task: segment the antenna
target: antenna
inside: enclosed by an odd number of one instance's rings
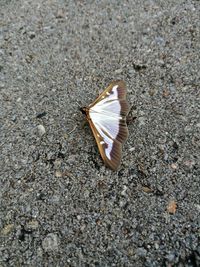
[[[76,102],[80,109],[81,108],[82,108],[78,102],[76,100]]]

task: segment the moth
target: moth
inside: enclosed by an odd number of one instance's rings
[[[117,80],[112,82],[89,106],[80,108],[81,112],[86,115],[86,118],[91,128],[99,149],[102,158],[104,162],[109,168],[113,170],[117,170],[121,162],[122,152],[122,147],[123,143],[127,140],[128,136],[128,130],[126,122],[126,117],[129,111],[129,106],[126,99],[126,87],[125,82],[121,80]]]

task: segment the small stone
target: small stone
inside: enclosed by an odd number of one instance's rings
[[[30,54],[26,56],[25,59],[27,63],[31,63],[34,57],[32,57],[34,56]]]
[[[145,120],[146,122],[146,118],[141,116],[141,117],[138,118],[139,125],[140,127],[145,125],[146,124]]]
[[[36,115],[36,118],[40,119],[41,118],[47,115],[48,114],[44,111],[45,112],[41,112]]]
[[[117,69],[116,71],[115,69],[115,74],[120,74],[124,71],[121,69]]]
[[[86,189],[84,193],[84,197],[87,198],[88,198],[90,194],[89,190]]]
[[[128,254],[129,256],[133,256],[134,255],[134,251],[132,247],[128,248]]]
[[[148,92],[150,96],[151,96],[155,95],[156,91],[155,89],[150,89]]]
[[[13,122],[16,122],[17,118],[16,114],[15,116],[14,114],[11,119]]]
[[[176,212],[177,206],[177,202],[175,200],[171,200],[168,204],[167,208],[167,212],[170,214],[175,214]]]
[[[135,70],[133,69],[129,69],[128,71],[129,75],[134,75],[135,74]]]
[[[184,163],[185,166],[191,169],[195,164],[195,161],[193,160],[186,160]]]
[[[65,161],[70,164],[71,164],[75,162],[76,160],[76,155],[69,155],[68,159]]]
[[[124,185],[123,188],[122,192],[121,190],[121,195],[124,196],[128,195],[127,194],[126,192],[128,188],[128,187]]]
[[[175,170],[178,168],[178,165],[174,163],[172,163],[171,166],[172,169]]]
[[[84,223],[82,226],[81,224],[80,230],[83,232],[85,230],[86,226]]]
[[[62,177],[62,171],[61,173],[58,169],[55,173],[55,176],[58,178]]]
[[[52,233],[51,233],[47,235],[42,242],[42,246],[43,248],[46,252],[53,251],[58,251],[58,238],[56,234]]]
[[[195,204],[195,206],[200,213],[200,205],[199,204]]]
[[[60,167],[62,163],[60,159],[56,159],[54,163],[54,167],[57,169],[60,168]]]
[[[29,35],[30,40],[31,39],[35,38],[35,32],[30,32]]]
[[[37,126],[40,137],[41,136],[43,136],[46,132],[45,127],[43,125],[39,125]]]
[[[156,44],[162,46],[166,43],[165,42],[164,38],[163,38],[160,36],[156,36],[155,39]]]
[[[58,11],[56,15],[56,18],[64,18],[65,14],[63,10],[61,9],[59,10]]]
[[[81,216],[79,215],[77,215],[77,219],[80,220],[81,220]]]
[[[7,235],[11,232],[14,227],[14,224],[10,224],[6,225],[1,231],[2,236],[3,235]]]
[[[147,253],[147,249],[146,251],[145,249],[141,247],[142,248],[137,248],[136,253],[138,256],[142,257],[146,257]]]
[[[1,82],[0,83],[0,88],[4,88],[5,86],[5,84]]]
[[[121,208],[125,206],[126,206],[127,201],[125,200],[121,200],[119,203],[119,205]]]
[[[41,247],[38,247],[37,250],[37,257],[42,257],[43,253],[43,251]]]
[[[60,195],[53,195],[51,198],[51,202],[57,204],[59,203],[60,199]]]
[[[163,97],[167,98],[170,94],[170,92],[166,87],[163,91]]]
[[[26,226],[27,230],[36,230],[38,228],[39,224],[37,220],[31,220],[27,222]]]
[[[175,259],[175,254],[171,253],[166,256],[168,257],[166,257],[169,262],[173,262]]]
[[[153,191],[154,190],[146,186],[143,186],[142,188],[143,192],[148,193],[152,193]]]
[[[191,132],[192,131],[192,127],[189,125],[187,125],[184,129],[185,132]]]

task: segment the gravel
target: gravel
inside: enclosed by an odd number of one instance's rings
[[[9,266],[179,266],[200,266],[199,218],[200,212],[199,174],[200,150],[199,90],[200,48],[200,8],[199,1],[163,1],[69,1],[29,0],[9,1],[1,0],[0,19],[0,267]],[[124,146],[122,163],[119,171],[113,172],[104,166],[88,124],[83,124],[85,120],[78,107],[88,105],[111,81],[122,78],[127,84],[128,98],[131,108],[129,116],[129,138]]]

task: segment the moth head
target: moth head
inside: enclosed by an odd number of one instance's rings
[[[82,113],[82,114],[87,115],[87,109],[88,111],[87,107],[81,107],[80,110]]]

